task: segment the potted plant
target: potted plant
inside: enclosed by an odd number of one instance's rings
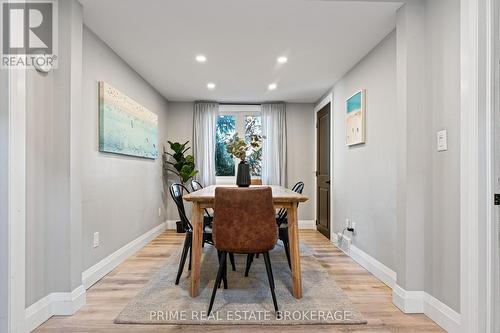
[[[184,184],[194,177],[198,172],[195,168],[194,158],[193,155],[185,155],[188,150],[191,148],[186,146],[190,141],[186,141],[183,145],[178,142],[174,142],[168,141],[168,143],[172,152],[167,152],[163,146],[163,153],[162,157],[163,163],[163,171],[166,176],[170,172],[176,175],[179,179],[180,183]],[[177,232],[185,232],[185,226],[180,222],[182,221],[177,221]]]
[[[168,141],[170,148],[174,153],[167,152],[164,146],[163,159],[163,163],[164,171],[168,171],[174,173],[179,179],[182,184],[184,184],[194,177],[198,172],[195,168],[194,158],[193,155],[184,155],[191,147],[186,147],[189,142],[190,141],[186,141],[183,145],[178,142],[174,142]],[[169,160],[170,156],[174,161]]]
[[[240,138],[236,132],[226,143],[227,151],[231,156],[240,159],[240,163],[238,165],[236,183],[239,187],[246,187],[250,186],[251,182],[250,166],[247,162],[247,158],[260,148],[263,137],[261,135],[255,134],[249,136],[249,141],[247,142],[244,138]]]

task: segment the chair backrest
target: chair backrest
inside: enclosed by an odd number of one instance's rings
[[[262,185],[263,183],[261,178],[252,178],[251,181],[251,185]]]
[[[287,209],[282,208],[282,209],[279,210],[277,220],[278,225],[281,225],[282,223],[286,223],[287,219]],[[292,188],[292,192],[293,191],[297,193],[302,194],[305,185],[302,181],[298,181]]]
[[[197,180],[192,179],[191,182],[191,187],[194,193],[195,190],[196,191],[200,190],[204,188]],[[206,216],[210,217],[211,219],[211,215],[208,209],[204,209]]]
[[[192,230],[192,226],[189,220],[186,215],[184,206],[183,195],[185,193],[189,193],[189,191],[184,185],[177,183],[175,183],[170,186],[170,192],[171,196],[177,207],[177,208],[179,215],[180,220],[183,222],[184,227],[186,231],[190,231]]]
[[[272,198],[272,191],[270,187],[240,188],[218,187],[215,191],[215,213],[212,232],[215,247],[219,250],[236,253],[260,253],[269,251],[274,248],[277,241],[278,233],[275,217],[275,211]]]
[[[203,187],[198,181],[193,179],[192,181],[191,179],[191,187],[193,191],[197,191],[201,189],[203,189]]]

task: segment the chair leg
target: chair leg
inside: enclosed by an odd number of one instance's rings
[[[188,269],[190,272],[191,268],[192,254],[192,243],[189,247],[189,260]]]
[[[218,289],[219,288],[220,288],[223,281],[224,283],[224,289],[226,289],[228,288],[227,277],[227,267],[224,267],[224,273],[222,277],[221,281],[219,281]],[[219,264],[221,263],[221,259],[224,252],[222,252],[218,251],[218,256]]]
[[[291,271],[291,264],[290,253],[290,249],[288,240],[287,240],[283,242],[284,244],[284,248],[288,263],[290,269]]]
[[[229,253],[229,257],[232,268],[232,271],[236,271],[235,262],[234,254],[233,253]]]
[[[249,277],[248,276],[252,261],[253,261],[254,254],[249,254],[247,255],[246,266],[245,273],[245,277]]]
[[[226,252],[221,252],[219,267],[215,283],[213,289],[212,294],[209,305],[208,311],[208,315],[210,315],[213,305],[216,293],[219,285],[223,276],[226,262]]]
[[[177,275],[176,279],[175,284],[178,285],[183,271],[187,255],[188,252],[191,245],[191,238],[189,234],[187,234],[185,240],[183,247]]]
[[[279,311],[278,308],[275,291],[274,279],[269,255],[269,252],[264,252],[263,254],[267,273],[271,291],[271,293],[274,305],[275,310],[276,314]]]

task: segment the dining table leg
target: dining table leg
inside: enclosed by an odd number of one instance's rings
[[[192,218],[193,234],[191,256],[192,254],[191,280],[191,284],[190,293],[191,297],[196,297],[199,291],[199,287],[201,263],[202,248],[203,226],[203,210],[198,202],[194,202],[192,210]]]
[[[301,268],[300,261],[299,243],[298,222],[298,203],[292,203],[292,206],[289,208],[287,213],[288,217],[288,226],[289,240],[291,265],[293,285],[293,293],[294,297],[298,299],[302,298]]]

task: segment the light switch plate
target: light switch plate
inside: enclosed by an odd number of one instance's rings
[[[95,248],[99,246],[99,232],[95,232],[93,238],[93,247]]]
[[[439,152],[444,151],[445,151],[448,149],[447,142],[447,130],[442,130],[437,132],[437,149]]]

